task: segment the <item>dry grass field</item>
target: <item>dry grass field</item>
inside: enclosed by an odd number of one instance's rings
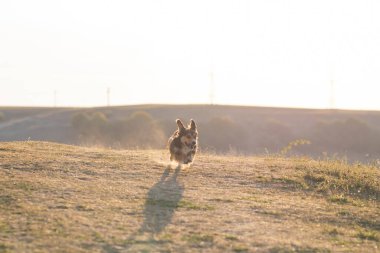
[[[227,155],[200,154],[191,168],[169,168],[166,163],[168,155],[165,150],[138,150],[118,151],[96,148],[86,148],[52,143],[27,141],[0,143],[0,252],[215,252],[380,252],[380,172],[379,168],[357,164],[350,165],[337,161],[318,161],[305,158],[287,158],[276,156],[250,157]]]

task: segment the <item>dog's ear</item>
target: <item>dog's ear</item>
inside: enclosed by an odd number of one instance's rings
[[[193,119],[191,119],[190,122],[190,126],[191,130],[196,130],[197,127]]]
[[[186,129],[185,128],[181,120],[179,119],[176,120],[176,121],[179,131]]]

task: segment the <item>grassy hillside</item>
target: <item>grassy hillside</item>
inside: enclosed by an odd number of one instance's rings
[[[199,154],[192,168],[184,169],[169,168],[166,163],[168,154],[165,150],[139,150],[119,151],[71,146],[52,143],[30,142],[0,143],[0,252],[252,252],[378,252],[380,248],[380,172],[378,168],[359,165],[349,165],[335,161],[318,161],[302,158],[224,156]]]

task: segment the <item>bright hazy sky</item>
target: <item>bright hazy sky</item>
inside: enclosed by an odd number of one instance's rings
[[[175,0],[117,0],[99,1],[69,0],[59,1],[45,0],[2,0],[0,4],[0,105],[24,105],[53,106],[55,91],[57,106],[101,106],[106,104],[106,89],[110,88],[111,105],[151,103],[210,103],[210,92],[216,104],[238,104],[268,106],[327,108],[380,109],[380,1],[376,0],[243,0],[198,0],[187,1]]]

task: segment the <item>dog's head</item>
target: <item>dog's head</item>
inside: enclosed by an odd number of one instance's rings
[[[198,135],[197,128],[196,124],[195,124],[194,120],[191,119],[189,126],[186,129],[184,126],[181,120],[177,119],[176,122],[178,126],[178,134],[182,143],[192,149],[196,148]]]

